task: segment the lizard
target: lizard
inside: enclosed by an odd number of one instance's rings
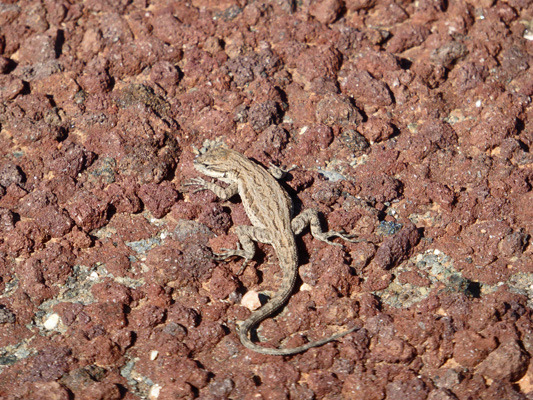
[[[277,255],[283,275],[281,286],[268,302],[252,313],[250,317],[241,323],[237,330],[240,341],[246,347],[261,354],[274,355],[293,355],[338,339],[359,328],[355,327],[323,339],[293,348],[267,348],[253,342],[250,337],[250,331],[282,307],[288,300],[294,289],[298,273],[298,256],[295,237],[309,225],[313,237],[329,244],[339,246],[343,245],[331,241],[330,238],[337,237],[353,242],[353,236],[334,231],[323,232],[320,223],[317,211],[308,208],[292,219],[292,199],[277,181],[287,172],[273,165],[268,171],[242,154],[223,145],[215,143],[196,151],[197,155],[193,163],[196,171],[230,185],[224,188],[200,177],[191,179],[185,186],[197,186],[193,193],[210,189],[220,200],[225,201],[237,194],[240,196],[246,213],[252,226],[238,226],[232,229],[240,239],[236,249],[221,249],[223,253],[214,253],[213,258],[218,261],[237,256],[245,259],[238,273],[239,276],[255,254],[255,246],[254,241],[272,245]]]

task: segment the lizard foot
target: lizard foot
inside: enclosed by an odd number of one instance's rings
[[[248,256],[245,250],[241,246],[239,242],[236,249],[231,249],[221,248],[222,253],[213,253],[212,259],[220,261],[230,258],[235,256],[244,258],[244,261],[242,265],[236,275],[238,276],[241,275],[251,260]]]
[[[213,253],[213,257],[212,258],[219,261],[228,259],[235,256],[240,257],[247,259],[246,253],[244,249],[243,250],[239,242],[237,246],[237,247],[238,248],[234,249],[220,248],[221,252],[219,253]]]
[[[328,231],[329,232],[315,233],[314,236],[318,239],[331,245],[340,246],[343,244],[334,242],[328,239],[331,238],[338,237],[349,242],[353,243],[357,243],[367,241],[363,239],[355,239],[355,235],[347,234],[346,232]]]
[[[269,172],[273,177],[277,179],[281,179],[285,177],[287,173],[297,168],[297,167],[293,165],[293,166],[287,169],[280,167],[277,166],[272,163],[270,163],[268,170]]]
[[[197,188],[193,190],[193,194],[194,193],[209,189],[207,187],[207,182],[202,178],[193,178],[187,182],[182,185],[187,186],[197,186]]]

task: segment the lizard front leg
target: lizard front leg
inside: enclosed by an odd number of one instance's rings
[[[244,258],[244,262],[237,275],[243,274],[242,273],[248,264],[254,257],[256,249],[254,242],[259,242],[269,244],[271,241],[268,234],[264,229],[252,226],[238,226],[232,229],[238,237],[239,241],[236,249],[227,249],[223,248],[221,253],[215,253],[213,258],[216,260],[224,260],[231,257],[236,256]]]
[[[194,193],[205,190],[210,190],[218,197],[223,201],[227,200],[238,193],[238,187],[237,183],[231,183],[228,187],[224,188],[212,182],[205,181],[203,178],[194,178],[183,185],[188,186],[199,186],[193,190],[193,194]]]
[[[353,240],[354,236],[342,232],[332,231],[324,232],[321,227],[317,211],[313,209],[307,209],[291,220],[291,227],[294,234],[298,235],[308,226],[310,226],[311,232],[314,238],[335,246],[342,246],[342,244],[333,242],[328,238],[338,237],[350,242],[359,242],[359,240]]]

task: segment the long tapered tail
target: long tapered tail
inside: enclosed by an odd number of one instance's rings
[[[249,324],[250,320],[246,320],[241,325],[239,329],[239,337],[242,344],[246,347],[257,352],[262,354],[283,356],[284,355],[291,355],[303,352],[311,348],[321,346],[332,341],[334,341],[348,334],[360,329],[360,327],[354,327],[350,329],[320,340],[308,343],[299,347],[291,348],[276,348],[278,349],[264,347],[252,342],[249,336],[249,331],[253,328],[255,324]]]
[[[238,334],[241,342],[244,346],[261,354],[274,355],[293,355],[307,350],[311,348],[321,346],[325,344],[338,339],[360,328],[358,326],[324,339],[309,343],[305,345],[294,348],[289,348],[275,349],[263,347],[253,342],[249,336],[252,329],[279,309],[285,304],[293,291],[297,276],[298,265],[296,251],[289,253],[280,251],[280,247],[291,248],[295,248],[292,235],[281,235],[281,237],[290,241],[281,245],[277,243],[272,243],[278,256],[280,263],[286,266],[282,269],[285,273],[282,285],[274,297],[262,307],[256,311],[246,320],[242,322],[238,330]]]

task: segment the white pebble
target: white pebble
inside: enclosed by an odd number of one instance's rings
[[[56,313],[49,315],[48,317],[43,324],[43,325],[47,330],[51,330],[55,329],[58,325],[60,320],[60,316]]]
[[[252,290],[250,291],[249,291],[243,296],[241,301],[241,305],[247,308],[252,311],[253,311],[261,307],[261,303],[259,297],[259,293],[253,290]]]
[[[156,350],[152,350],[150,353],[150,360],[153,361],[158,357],[159,352]]]
[[[161,390],[161,386],[157,384],[155,384],[150,388],[148,396],[148,399],[152,400],[158,398]]]
[[[300,287],[300,291],[310,291],[314,288],[312,286],[306,283],[303,283]]]

